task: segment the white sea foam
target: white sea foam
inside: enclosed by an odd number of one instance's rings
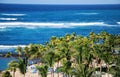
[[[7,31],[11,31],[11,29],[4,27],[0,27],[0,32]]]
[[[120,22],[118,22],[116,23],[120,25]]]
[[[32,28],[41,27],[45,28],[43,27],[56,28],[70,28],[82,26],[116,26],[114,25],[105,24],[104,22],[77,22],[79,23],[73,22],[59,23],[55,22],[57,23],[42,23],[32,22],[34,23],[30,22],[3,22],[5,23],[1,22],[0,24],[0,28],[4,28],[13,27],[21,27]]]
[[[20,47],[24,47],[22,48],[26,47],[26,45],[0,45],[0,49],[6,49],[17,48],[19,46]]]
[[[96,15],[100,13],[98,13],[75,13],[78,15]]]
[[[75,25],[81,26],[85,26],[96,25],[96,26],[101,25],[107,25],[103,23],[105,22],[92,22],[86,23],[82,22],[84,23],[70,23],[70,25],[77,26]]]
[[[3,13],[0,15],[11,16],[24,16],[26,14],[11,14]]]
[[[3,27],[25,27],[29,28],[38,27],[54,27],[52,28],[58,27],[56,28],[64,27],[64,23],[36,23],[22,22],[7,22],[5,23],[0,23],[0,26]]]
[[[0,18],[0,20],[17,20],[17,18]]]
[[[7,31],[11,29],[6,28],[8,27],[0,26],[0,32]]]
[[[0,29],[3,29],[7,27],[1,26],[0,25]]]

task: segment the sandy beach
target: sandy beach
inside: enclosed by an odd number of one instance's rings
[[[40,77],[40,76],[36,68],[37,64],[32,64],[34,65],[27,66],[27,71],[25,75],[25,77]],[[20,73],[19,69],[17,69],[15,73],[15,77],[24,77],[24,75]],[[51,72],[48,72],[48,73],[47,77],[51,77]],[[58,77],[58,74],[56,73],[54,73],[54,77]],[[59,73],[59,77],[63,77],[63,74],[61,73]],[[0,74],[0,77],[2,77],[2,73],[4,72],[3,70]],[[12,76],[13,77],[13,72],[11,70],[10,72]],[[54,67],[56,68],[57,64],[55,63]]]
[[[33,68],[35,68],[36,64],[32,64],[34,65],[31,65],[27,67],[27,71],[25,75],[25,77],[40,77],[39,73],[37,72],[39,71],[35,71],[35,73]],[[24,75],[20,73],[19,69],[17,69],[15,73],[15,77],[24,77]],[[58,73],[54,73],[54,77],[58,77],[63,77],[63,74],[61,73],[59,73],[59,76],[58,75]],[[103,77],[107,77],[109,75],[106,73],[101,76]],[[52,77],[50,72],[49,71],[47,77]],[[13,77],[13,72],[11,70],[10,72],[12,76]],[[2,74],[4,71],[0,73],[0,77],[2,77]],[[113,77],[110,73],[109,76],[109,77]],[[56,63],[55,66],[53,67],[56,67]],[[31,70],[31,68],[32,68],[32,69]],[[74,77],[74,76],[73,75],[73,77]]]
[[[29,71],[28,70],[25,76],[26,77],[40,77],[39,73],[38,75],[38,70],[36,73],[32,73]],[[15,74],[15,77],[24,77],[19,71],[18,69]],[[58,74],[56,73],[54,73],[54,77],[58,77]],[[48,73],[47,77],[51,77],[51,75],[52,74]],[[62,77],[62,74],[59,74],[59,77]],[[11,72],[11,76],[13,73],[14,72]]]

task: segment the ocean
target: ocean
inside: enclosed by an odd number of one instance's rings
[[[102,31],[105,31],[112,34],[120,34],[120,5],[28,5],[22,4],[24,5],[18,4],[0,4],[0,54],[3,54],[9,51],[13,53],[15,53],[15,48],[18,46],[24,47],[29,44],[31,43],[34,44],[43,44],[48,41],[52,37],[50,36],[55,36],[59,37],[63,36],[68,33],[72,33],[75,32],[76,34],[80,34],[84,36],[88,36],[91,31],[98,33]],[[0,56],[0,70],[5,70],[7,67],[7,63],[14,59],[15,58],[1,58]]]

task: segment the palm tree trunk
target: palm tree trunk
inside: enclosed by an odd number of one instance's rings
[[[63,76],[61,77],[64,77],[64,72],[63,74],[62,72]]]
[[[24,76],[25,77],[25,73]]]
[[[54,77],[54,67],[51,67],[51,77]]]
[[[53,77],[54,77],[54,65],[52,69]]]
[[[100,77],[102,77],[102,66],[100,62]]]
[[[53,77],[52,74],[52,68],[51,71],[51,77]]]
[[[68,77],[70,77],[70,74],[68,72]]]
[[[109,72],[109,63],[108,65],[108,72]],[[109,77],[109,73],[108,74],[107,72],[107,77]]]
[[[15,72],[13,70],[13,77],[15,77]]]
[[[37,73],[38,77],[40,77],[39,72]]]
[[[57,64],[57,69],[59,66],[59,61]],[[59,77],[59,71],[58,73],[58,77]]]
[[[41,62],[36,64],[39,66],[43,64],[42,62]],[[38,71],[38,77],[41,77],[41,75]]]

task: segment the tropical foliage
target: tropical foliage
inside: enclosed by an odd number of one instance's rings
[[[19,65],[17,61],[12,61],[8,64],[9,68],[8,69],[12,71],[13,71],[13,77],[15,77],[15,73],[17,68],[18,68]]]
[[[13,77],[15,77],[15,73],[18,68],[20,72],[20,73],[24,75],[24,77],[25,77],[25,74],[27,69],[27,65],[26,58],[18,58],[18,60],[14,60],[9,63],[8,66],[10,67],[7,69],[13,71]]]
[[[12,77],[9,71],[5,71],[2,75],[2,77]]]
[[[18,64],[21,65],[17,68],[23,68],[25,69],[20,69],[20,72],[23,74],[27,73],[26,72],[26,67],[29,59],[40,59],[41,63],[39,64],[38,62],[37,68],[42,77],[46,77],[48,68],[51,68],[51,76],[54,77],[54,72],[58,72],[58,77],[59,77],[59,73],[63,73],[64,76],[70,77],[74,76],[75,77],[91,77],[96,76],[96,73],[94,72],[99,71],[101,76],[102,74],[102,72],[108,73],[108,77],[109,77],[109,74],[111,74],[115,76],[115,77],[119,77],[120,75],[119,73],[120,69],[120,35],[115,35],[109,34],[106,32],[102,32],[97,34],[93,32],[90,32],[89,36],[83,36],[74,34],[76,33],[70,34],[66,34],[65,36],[61,37],[54,37],[56,36],[51,37],[50,41],[49,41],[44,44],[31,44],[24,48],[18,47],[16,51],[17,51],[20,56],[22,55],[26,58],[24,59],[19,59]],[[54,66],[56,62],[57,63],[57,66],[56,71],[54,70],[55,68]],[[102,69],[105,68],[107,69]]]
[[[48,67],[48,65],[44,64],[40,65],[42,66],[37,66],[37,68],[39,72],[39,75],[40,73],[42,77],[47,77]]]

